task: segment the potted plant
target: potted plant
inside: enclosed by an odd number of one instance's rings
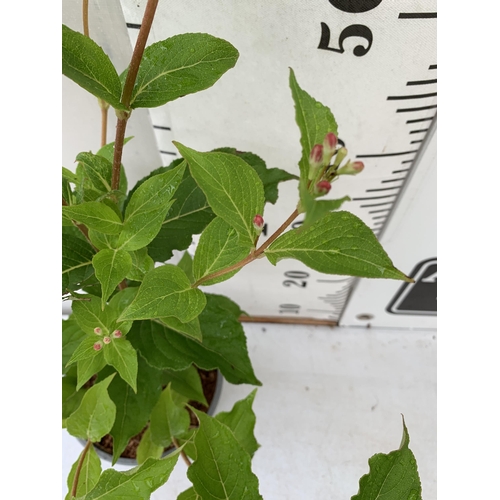
[[[149,498],[150,493],[166,482],[180,455],[188,465],[187,474],[194,486],[179,496],[179,500],[214,498],[259,498],[258,481],[251,469],[251,459],[258,447],[253,431],[256,417],[252,409],[255,390],[228,412],[210,416],[200,373],[214,370],[229,383],[260,385],[249,358],[244,331],[238,319],[244,313],[230,298],[199,289],[228,279],[257,258],[267,258],[272,265],[284,258],[296,259],[319,272],[374,278],[411,280],[395,267],[369,228],[356,216],[340,208],[350,198],[325,198],[334,182],[363,171],[363,163],[347,160],[347,151],[337,144],[337,125],[332,112],[300,87],[292,69],[289,81],[301,136],[302,154],[296,176],[278,169],[268,169],[257,155],[226,147],[207,152],[196,151],[186,144],[174,143],[183,158],[155,170],[129,190],[121,157],[126,138],[127,121],[135,108],[158,106],[212,86],[238,60],[238,52],[230,43],[207,34],[193,33],[178,35],[145,48],[158,0],[149,0],[129,68],[120,76],[103,50],[86,35],[63,26],[63,73],[96,97],[104,113],[112,107],[117,115],[116,139],[95,152],[78,153],[76,172],[63,168],[63,298],[72,301],[72,313],[63,323],[63,424],[71,435],[86,441],[82,453],[68,475],[68,498]],[[385,484],[398,485],[383,498],[421,498],[421,489],[413,453],[408,449],[409,437],[403,421],[403,439],[399,450],[370,458],[370,473],[361,478],[358,499],[369,498]],[[296,209],[264,243],[259,243],[265,216],[265,203],[276,203],[277,183],[292,179],[300,181]],[[137,466],[124,474],[113,469],[102,471],[94,445],[108,436],[113,444],[112,459],[115,464],[133,437],[139,442],[136,453]],[[167,262],[172,248],[185,251],[193,235],[202,233],[193,259],[187,252],[177,265]],[[289,228],[299,214],[304,214],[304,222],[298,230]],[[169,250],[161,252],[163,240],[169,240]],[[194,211],[200,216],[194,221],[187,216]]]

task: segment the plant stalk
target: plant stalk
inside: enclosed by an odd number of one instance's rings
[[[109,104],[102,100],[103,99],[98,99],[98,101],[101,111],[101,147],[105,146],[107,142],[107,128],[108,116]]]
[[[189,458],[184,451],[185,450],[181,450],[180,453],[181,456],[184,461],[188,467],[191,465],[191,462]],[[176,438],[172,437],[172,441],[177,450],[178,449],[180,447]]]
[[[214,278],[221,276],[235,270],[238,270],[261,256],[265,250],[267,248],[280,236],[299,214],[298,210],[296,208],[287,219],[261,246],[249,255],[237,263],[227,267],[227,268],[217,271],[206,276],[193,283],[192,288],[195,288],[201,285],[202,283]]]
[[[82,9],[83,27],[83,31],[85,36],[89,37],[89,18],[88,14],[89,8],[89,0],[83,0],[82,5]]]
[[[112,185],[112,190],[118,190],[120,179],[120,169],[126,126],[130,114],[130,102],[137,75],[156,10],[159,0],[148,0],[143,19],[127,74],[121,98],[121,102],[129,111],[125,112],[118,111],[118,116],[113,160]]]
[[[80,456],[75,473],[71,491],[71,498],[77,497],[76,496],[78,483],[81,470],[82,469],[85,457],[92,443],[90,440],[88,440]]]

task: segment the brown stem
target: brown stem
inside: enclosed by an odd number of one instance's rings
[[[267,248],[277,239],[299,214],[298,210],[296,208],[294,211],[287,219],[266,241],[266,242],[248,256],[237,263],[226,268],[215,272],[201,278],[192,285],[192,288],[199,287],[202,283],[214,278],[221,276],[230,272],[241,268],[261,256],[265,250]]]
[[[130,114],[130,102],[137,75],[156,10],[157,6],[159,0],[148,0],[143,19],[127,74],[121,98],[121,102],[128,111],[117,111],[118,116],[113,161],[112,184],[112,189],[116,191],[119,187],[120,177],[120,169],[126,126],[128,118]]]
[[[107,142],[107,128],[108,116],[109,104],[104,101],[98,98],[98,102],[101,109],[101,147],[105,146]]]
[[[89,37],[89,19],[88,15],[89,5],[89,0],[83,0],[82,4],[83,24],[83,31],[85,36]]]
[[[189,458],[184,451],[185,450],[181,450],[180,453],[181,456],[188,467],[191,465],[191,462]],[[172,437],[172,441],[177,450],[178,449],[180,448],[179,444],[176,438]]]
[[[92,443],[90,440],[88,440],[80,456],[75,473],[75,474],[71,491],[71,498],[76,497],[77,490],[80,473],[82,468],[85,457]]]

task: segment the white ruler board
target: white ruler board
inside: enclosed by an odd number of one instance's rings
[[[339,125],[339,135],[349,151],[349,156],[364,161],[365,169],[358,177],[338,180],[328,197],[335,198],[348,195],[353,199],[343,207],[361,218],[378,236],[383,234],[408,180],[422,166],[414,164],[437,109],[436,1],[391,1],[387,0],[294,2],[287,1],[225,2],[221,0],[207,0],[201,4],[193,0],[173,0],[159,4],[148,44],[184,32],[205,32],[228,40],[240,51],[240,57],[236,65],[211,88],[198,94],[190,95],[149,112],[162,163],[166,165],[177,156],[172,139],[201,151],[227,146],[258,154],[271,167],[279,167],[297,175],[301,152],[293,102],[288,84],[289,68],[293,68],[300,86],[318,100],[332,109]],[[348,297],[353,301],[357,288],[350,294],[355,279],[317,273],[294,261],[284,260],[274,267],[264,259],[252,263],[227,282],[206,289],[211,292],[228,294],[250,315],[296,318],[317,318],[352,323],[344,313]],[[280,198],[276,206],[268,205],[264,214],[268,229],[261,242],[274,231],[296,207],[298,183],[290,181],[280,186]],[[145,0],[120,0],[131,41],[135,41],[145,7]],[[410,274],[418,260],[389,251],[396,267]],[[399,315],[402,326],[413,327],[415,317]],[[132,140],[126,148],[135,148]],[[424,233],[418,242],[426,241]]]

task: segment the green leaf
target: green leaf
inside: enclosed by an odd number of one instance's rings
[[[179,262],[178,261],[177,266],[183,270],[190,281],[192,283],[194,283],[193,270],[193,260],[190,254],[186,251],[183,255]]]
[[[132,261],[132,266],[126,277],[131,280],[136,281],[142,281],[146,273],[150,271],[154,268],[154,261],[148,254],[147,248],[143,248],[130,253]]]
[[[97,151],[96,155],[98,155],[104,158],[112,165],[114,157],[114,142],[112,142],[107,144]],[[126,173],[124,168],[122,164],[120,166],[120,171],[119,190],[118,188],[119,196],[121,197],[126,195],[128,188],[128,183]],[[124,138],[123,145],[127,144],[133,137]],[[111,175],[109,178],[111,181],[112,172],[111,168]],[[122,205],[120,202],[120,207]]]
[[[109,58],[99,46],[90,38],[63,25],[62,30],[62,70],[63,74],[92,94],[108,103],[116,109],[126,109],[120,102],[122,88],[119,77]]]
[[[403,438],[399,449],[386,454],[379,453],[371,457],[369,461],[370,472],[362,477],[359,482],[359,490],[358,494],[351,497],[351,500],[422,500],[422,489],[415,458],[413,453],[409,448],[409,435],[403,417]]]
[[[182,323],[178,318],[171,316],[173,317],[165,317],[159,318],[160,322],[169,328],[175,331],[200,341],[202,340],[202,335],[199,321],[198,317],[188,322]]]
[[[315,144],[322,144],[327,133],[332,132],[338,136],[337,125],[334,117],[329,108],[320,103],[299,87],[293,71],[290,67],[290,87],[292,92],[292,96],[295,104],[296,120],[301,133],[302,157],[299,163],[301,179],[308,179],[309,163],[308,159],[312,149]]]
[[[81,388],[84,384],[88,382],[91,377],[99,372],[106,366],[106,361],[103,354],[102,350],[98,351],[94,351],[93,355],[89,357],[77,361],[77,390]]]
[[[70,317],[69,319],[62,321],[62,372],[63,374],[67,372],[66,366],[74,351],[86,336],[79,326],[74,318]]]
[[[78,181],[76,174],[70,170],[64,167],[62,167],[62,173],[63,179],[64,179],[71,183],[76,184]]]
[[[69,205],[73,205],[73,194],[69,183],[68,180],[63,177],[62,182],[62,197],[65,202]]]
[[[174,316],[182,322],[188,322],[198,316],[205,306],[206,300],[204,294],[200,290],[191,288],[191,284],[183,271],[177,266],[167,264],[152,270],[146,274],[137,294],[134,300],[122,314],[119,321],[156,318],[168,316]]]
[[[130,342],[123,338],[112,338],[110,343],[103,347],[105,361],[117,370],[121,378],[131,386],[134,392],[137,392],[137,374],[138,368],[137,353]]]
[[[117,287],[123,280],[132,268],[132,257],[126,250],[121,250],[103,249],[94,255],[92,262],[94,267],[96,276],[101,284],[102,295],[101,300],[101,306],[103,310],[107,300]]]
[[[77,155],[76,160],[80,162],[85,173],[96,190],[104,194],[111,191],[112,167],[112,163],[107,159],[102,156],[93,154],[89,152],[82,152]]]
[[[119,234],[107,234],[97,231],[90,229],[88,233],[89,238],[92,243],[98,250],[109,249],[118,249]]]
[[[251,470],[251,457],[241,446],[230,429],[215,419],[197,410],[193,410],[200,421],[200,427],[195,437],[195,444],[197,451],[197,458],[188,469],[187,474],[196,492],[205,500],[241,500],[262,499],[258,489],[258,480]]]
[[[62,379],[62,417],[63,421],[67,419],[80,405],[86,390],[79,390],[76,386],[77,381],[75,377],[65,376]]]
[[[372,232],[359,218],[348,212],[341,211],[328,214],[309,228],[305,230],[298,229],[289,231],[282,235],[264,251],[270,262],[274,265],[281,259],[290,258],[301,261],[307,266],[322,273],[374,278],[384,278],[411,281],[408,277],[394,267],[392,262]]]
[[[131,108],[145,107],[150,108],[159,106],[183,96],[209,88],[228,70],[234,66],[238,58],[238,51],[227,41],[203,33],[189,33],[174,36],[165,40],[152,44],[145,49],[132,94],[131,103]]]
[[[144,463],[136,467],[125,472],[119,472],[113,469],[108,469],[103,472],[98,482],[94,488],[85,498],[85,500],[149,500],[152,492],[164,484],[168,479],[177,462],[180,451],[179,450],[162,459],[156,460],[152,458],[147,459]]]
[[[241,152],[234,148],[225,147],[227,148],[218,148],[213,151],[216,152],[223,152],[235,155],[241,158],[255,170],[262,182],[264,187],[264,191],[265,201],[275,205],[278,198],[278,183],[290,180],[298,180],[298,177],[284,170],[277,168],[268,169],[263,159],[251,152]]]
[[[177,500],[202,500],[202,499],[196,492],[193,487],[192,487],[180,494],[177,498]]]
[[[137,392],[133,392],[131,386],[117,376],[113,380],[108,389],[109,396],[116,405],[116,418],[110,433],[113,438],[113,464],[118,459],[126,447],[131,437],[137,435],[148,423],[152,409],[159,399],[162,390],[161,377],[161,372],[149,366],[142,357],[138,355]]]
[[[101,472],[101,462],[93,446],[90,446],[85,455],[79,476],[78,484],[76,492],[76,497],[71,497],[71,492],[77,468],[81,454],[77,460],[73,465],[67,479],[68,492],[65,498],[65,500],[82,497],[91,491],[98,482]]]
[[[158,234],[148,247],[149,254],[155,261],[164,262],[171,258],[174,250],[186,250],[192,242],[192,235],[200,233],[215,216],[207,201],[205,195],[191,175],[189,169],[186,169],[184,176],[176,192],[176,199],[169,210]],[[184,159],[174,160],[171,165],[176,165]]]
[[[156,445],[151,439],[151,433],[149,427],[148,427],[142,436],[136,452],[136,458],[139,465],[145,462],[149,458],[157,459],[161,458],[164,450],[164,446]]]
[[[301,231],[306,229],[322,218],[328,213],[335,210],[338,210],[345,201],[351,201],[350,197],[346,196],[340,199],[330,200],[319,200],[312,195],[307,189],[305,181],[301,181],[299,188],[301,205],[306,214],[303,224],[301,226]]]
[[[127,204],[122,232],[119,239],[120,248],[130,251],[137,250],[149,244],[157,234],[168,211],[173,202],[172,198],[183,177],[185,165],[181,164],[176,168],[162,174],[154,176],[142,184],[134,193]]]
[[[163,391],[157,403],[151,412],[150,425],[151,438],[154,443],[161,446],[168,447],[172,442],[174,438],[188,430],[190,422],[189,414],[185,407],[186,399],[175,392],[171,390],[170,383]]]
[[[79,361],[97,356],[98,352],[93,348],[94,344],[100,339],[95,334],[93,337],[86,335],[85,337],[74,351],[71,356],[67,364],[67,366]]]
[[[95,328],[101,328],[102,334],[107,335],[109,334],[108,325],[110,325],[112,321],[109,308],[102,310],[100,306],[100,298],[89,295],[81,300],[74,300],[72,304],[73,317],[77,322],[83,331],[93,337],[96,341],[97,337],[94,331]]]
[[[86,240],[68,233],[63,233],[62,238],[62,266],[63,290],[75,290],[80,288],[79,286],[84,280],[88,278],[94,273],[94,269],[92,265],[92,259],[95,252],[91,245]]]
[[[199,317],[203,338],[203,343],[198,342],[154,322],[146,321],[134,325],[128,336],[134,347],[140,351],[150,365],[159,369],[182,370],[187,368],[193,363],[203,369],[208,370],[218,368],[226,379],[230,382],[236,384],[246,383],[256,385],[261,385],[260,381],[256,378],[248,355],[244,331],[238,319],[241,312],[238,306],[228,298],[223,296],[207,294],[207,305]]]
[[[214,213],[223,219],[239,233],[239,241],[242,246],[254,246],[257,234],[253,224],[253,218],[258,214],[262,215],[265,201],[264,196],[264,188],[256,172],[242,159],[230,154],[213,152],[201,153],[193,150],[174,141],[174,143],[184,158],[188,161],[191,174],[204,192]]]
[[[255,389],[244,399],[235,403],[231,411],[218,413],[215,417],[218,421],[230,428],[239,443],[251,457],[259,447],[254,435],[254,429],[256,421],[256,417],[253,411],[252,406],[257,390]]]
[[[192,365],[188,369],[177,371],[165,370],[162,376],[163,384],[167,385],[171,384],[172,389],[176,392],[184,396],[189,400],[197,401],[207,406],[209,405],[204,395],[200,376],[196,367]]]
[[[201,235],[196,251],[193,263],[193,272],[195,280],[199,280],[213,273],[226,268],[240,261],[249,255],[252,245],[240,246],[238,234],[230,225],[221,218],[217,217],[208,225]],[[235,275],[240,270],[238,269],[203,282],[203,286],[210,285],[224,281]]]
[[[115,419],[116,409],[115,405],[108,396],[107,388],[115,374],[113,374],[101,382],[97,383],[86,392],[79,407],[67,420],[67,429],[70,434],[77,437],[94,442],[98,441],[111,430]]]
[[[90,201],[79,205],[67,206],[62,206],[63,214],[78,222],[85,224],[89,229],[93,229],[100,232],[108,234],[118,234],[123,228],[122,222],[116,212],[104,203],[95,201]]]

